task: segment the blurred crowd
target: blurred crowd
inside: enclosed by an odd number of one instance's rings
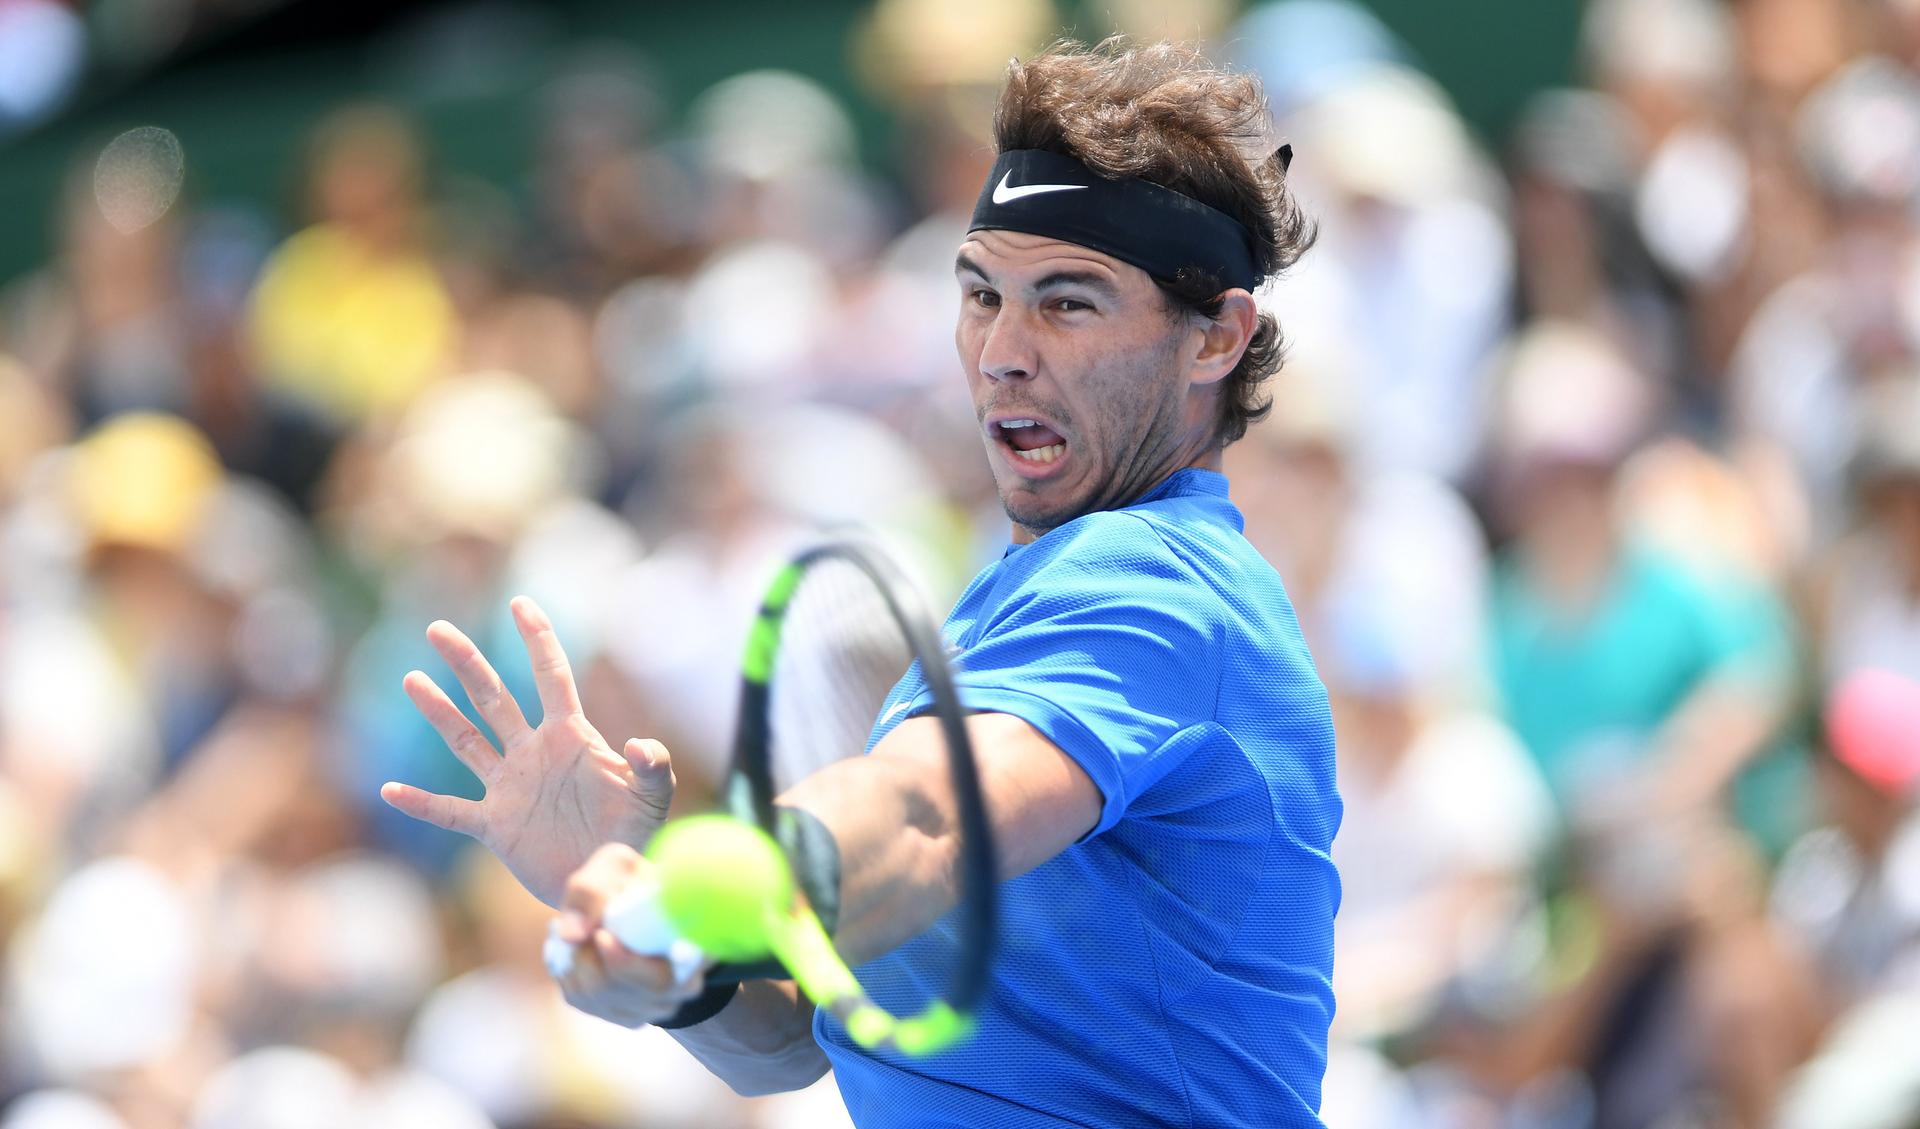
[[[86,88],[97,94],[104,86],[128,84],[172,61],[182,50],[190,50],[242,27],[288,1],[279,0],[0,0],[0,140],[24,133],[62,113]]]
[[[541,91],[539,140],[514,185],[448,176],[398,106],[342,105],[314,129],[288,211],[197,196],[191,159],[160,129],[75,160],[53,261],[0,287],[0,1129],[598,1129],[845,1124],[831,1080],[796,1096],[738,1100],[657,1030],[626,1031],[566,1010],[538,961],[548,913],[477,847],[383,808],[381,781],[478,794],[399,688],[415,667],[453,685],[422,633],[436,617],[462,625],[536,710],[507,598],[541,600],[582,676],[586,712],[609,738],[657,736],[673,751],[683,811],[710,804],[731,734],[737,650],[773,561],[823,528],[878,529],[943,602],[1007,539],[952,345],[952,253],[992,155],[986,123],[1001,66],[1059,29],[1044,1],[879,0],[849,48],[900,139],[876,176],[844,105],[794,73],[740,73],[671,115],[642,58],[598,44]],[[1345,814],[1328,1123],[1332,1129],[1913,1129],[1920,1124],[1920,32],[1916,0],[1593,0],[1585,9],[1577,87],[1537,94],[1509,138],[1475,138],[1405,44],[1347,0],[1113,4],[1115,25],[1140,37],[1196,37],[1264,79],[1319,245],[1263,297],[1292,343],[1270,418],[1227,454],[1248,534],[1286,580],[1335,705]]]

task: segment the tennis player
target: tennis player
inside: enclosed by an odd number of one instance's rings
[[[1288,151],[1274,148],[1259,86],[1180,47],[1093,47],[1061,46],[1012,68],[994,118],[998,155],[955,263],[961,308],[955,337],[1014,544],[970,584],[948,620],[1002,864],[1002,960],[971,1040],[924,1060],[862,1050],[786,981],[677,985],[664,961],[625,952],[598,924],[603,907],[625,884],[672,791],[668,754],[654,742],[631,741],[616,754],[584,718],[552,626],[527,600],[513,607],[540,681],[545,720],[531,730],[481,654],[449,624],[429,631],[506,747],[499,757],[424,674],[408,676],[409,694],[489,788],[477,803],[388,784],[384,795],[403,811],[482,839],[549,905],[579,957],[561,985],[574,1006],[620,1023],[665,1025],[708,1067],[746,1095],[805,1086],[831,1067],[860,1126],[1317,1125],[1330,1017],[1333,922],[1340,887],[1328,853],[1340,816],[1329,708],[1279,578],[1246,541],[1222,471],[1222,451],[1269,407],[1261,385],[1280,365],[1279,327],[1249,293],[1297,258],[1312,238],[1284,183]],[[801,783],[780,801],[813,818],[838,847],[837,912],[836,942],[881,1004],[930,957],[928,928],[957,903],[955,808],[936,720],[915,715],[924,689],[911,674],[888,698],[873,748]]]

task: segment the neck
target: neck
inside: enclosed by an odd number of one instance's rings
[[[1564,609],[1586,613],[1598,599],[1614,567],[1618,546],[1610,530],[1604,524],[1594,523],[1584,527],[1560,527],[1550,535],[1529,537],[1523,548],[1536,580],[1554,602]]]
[[[1222,453],[1217,447],[1199,456],[1181,466],[1177,466],[1155,480],[1136,497],[1111,508],[1122,508],[1156,489],[1172,475],[1183,469],[1201,469],[1224,473]],[[1012,543],[1018,545],[1030,544],[1049,531],[1015,523],[1012,527]]]
[[[1213,385],[1192,387],[1182,400],[1171,406],[1179,430],[1172,434],[1162,431],[1164,446],[1148,440],[1134,453],[1140,459],[1136,466],[1145,467],[1165,458],[1164,469],[1156,473],[1119,469],[1086,511],[1123,508],[1158,488],[1171,475],[1183,469],[1224,470],[1223,445],[1217,441],[1214,423],[1219,389]],[[1017,546],[1031,543],[1049,530],[1014,524],[1012,540]]]

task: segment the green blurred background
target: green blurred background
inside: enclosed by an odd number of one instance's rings
[[[89,76],[65,111],[24,135],[0,143],[0,281],[47,259],[57,227],[47,222],[61,181],[77,159],[128,127],[157,123],[175,131],[192,160],[189,192],[199,199],[282,203],[309,130],[331,108],[349,97],[380,97],[412,112],[428,134],[440,172],[511,184],[534,144],[534,94],[584,39],[602,38],[639,47],[655,73],[671,114],[720,79],[753,68],[776,67],[806,75],[844,100],[860,129],[863,159],[878,173],[890,169],[891,118],[858,79],[847,46],[868,5],[857,0],[731,0],[723,4],[655,4],[597,0],[556,0],[514,8],[510,41],[489,28],[455,48],[423,55],[408,50],[429,24],[453,18],[447,5],[417,2],[330,4],[303,0],[213,30],[162,65],[132,74],[104,67]],[[1477,0],[1440,4],[1419,0],[1373,0],[1369,5],[1450,93],[1467,122],[1496,149],[1530,93],[1572,81],[1580,6],[1572,0]],[[1105,25],[1092,3],[1064,7],[1062,25],[1089,36]],[[95,22],[110,17],[111,8],[95,7]]]

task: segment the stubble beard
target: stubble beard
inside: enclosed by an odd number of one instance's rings
[[[1107,434],[1128,434],[1122,452],[1084,453],[1082,459],[1104,453],[1106,465],[1095,488],[1047,508],[1036,499],[1019,506],[996,478],[997,493],[1009,521],[1037,537],[1089,513],[1122,508],[1140,498],[1185,464],[1180,452],[1182,415],[1179,393],[1170,393],[1143,423],[1128,428],[1120,423],[1144,405],[1116,406],[1107,419]]]

